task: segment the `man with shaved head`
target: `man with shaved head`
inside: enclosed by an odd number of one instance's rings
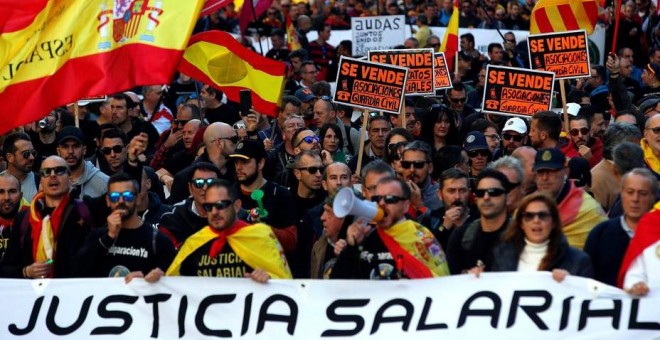
[[[25,210],[30,204],[22,198],[22,194],[20,190],[20,185],[18,181],[12,174],[5,173],[0,175],[0,260],[6,251],[13,222],[19,210]]]
[[[660,177],[660,115],[656,115],[649,118],[646,122],[644,129],[643,139],[641,140],[640,144],[644,152],[644,160],[648,168],[655,173],[656,177]]]
[[[33,198],[29,210],[18,214],[11,232],[8,248],[0,265],[0,276],[12,278],[65,278],[74,276],[74,271],[77,261],[76,255],[92,227],[91,220],[91,215],[84,203],[76,200],[70,195],[71,182],[71,171],[66,161],[58,156],[50,156],[43,161],[40,171],[41,177],[40,182],[42,190]]]

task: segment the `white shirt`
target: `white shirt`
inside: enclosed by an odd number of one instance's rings
[[[660,289],[660,239],[653,244],[645,249],[637,258],[633,260],[624,278],[624,289],[629,289],[636,283],[641,281],[645,282],[651,291],[655,289]]]
[[[522,272],[537,272],[542,260],[547,253],[548,245],[550,240],[546,240],[544,243],[538,244],[533,243],[525,239],[526,244],[521,253],[519,258],[518,267],[517,271]]]

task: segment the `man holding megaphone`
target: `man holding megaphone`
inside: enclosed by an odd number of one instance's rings
[[[350,189],[342,189],[335,199],[334,209],[337,216],[350,214],[358,217],[354,223],[349,226],[347,233],[347,245],[340,255],[332,272],[332,279],[367,279],[386,280],[407,278],[411,279],[436,277],[450,275],[444,252],[430,231],[421,225],[411,220],[407,220],[405,214],[409,209],[411,192],[407,184],[400,179],[388,177],[379,181],[371,198],[371,202],[362,201],[352,196]],[[370,220],[375,223],[375,229],[365,224]],[[350,191],[350,197],[346,190]]]

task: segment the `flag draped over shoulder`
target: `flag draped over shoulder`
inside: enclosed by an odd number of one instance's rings
[[[18,2],[11,0],[0,0],[0,100],[3,104],[0,110],[0,134],[13,128],[38,120],[55,108],[88,96],[100,95],[120,91],[141,85],[169,83],[186,46],[204,0],[175,1],[123,0],[29,0]]]
[[[458,34],[459,23],[460,9],[460,0],[456,0],[453,7],[453,11],[446,29],[444,37],[440,48],[440,52],[444,52],[448,68],[449,68],[450,72],[454,69],[455,54],[459,51]]]
[[[252,102],[255,109],[261,113],[274,116],[279,112],[278,106],[284,87],[284,80],[285,64],[264,57],[242,46],[236,39],[226,32],[216,31],[208,31],[193,36],[190,40],[189,46],[185,51],[183,59],[179,67],[180,71],[194,78],[222,91],[227,95],[228,99],[236,102],[240,102],[240,90],[249,88],[252,92]]]
[[[532,11],[530,21],[530,34],[558,32],[585,29],[587,34],[591,34],[595,27],[598,15],[598,3],[594,0],[541,0],[537,2]]]

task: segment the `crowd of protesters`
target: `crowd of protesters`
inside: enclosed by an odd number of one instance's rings
[[[590,277],[640,296],[660,285],[657,255],[647,253],[647,247],[657,243],[658,227],[654,222],[660,172],[660,52],[655,44],[657,18],[648,1],[626,2],[624,16],[640,39],[623,38],[617,53],[607,57],[605,65],[592,64],[591,76],[569,82],[567,99],[568,123],[555,111],[542,111],[524,119],[480,112],[487,64],[526,67],[526,58],[521,55],[513,34],[504,34],[507,41],[490,43],[487,55],[476,50],[472,34],[461,35],[458,71],[452,88],[427,97],[406,96],[405,116],[375,112],[365,117],[352,108],[331,101],[338,56],[351,54],[350,40],[333,47],[327,43],[332,30],[350,28],[350,17],[383,14],[403,14],[423,32],[423,19],[431,26],[446,26],[454,2],[447,0],[435,3],[338,1],[315,5],[293,4],[285,0],[275,2],[259,22],[268,27],[273,48],[266,56],[290,63],[285,92],[276,117],[268,117],[252,109],[244,112],[220,90],[179,73],[171,84],[147,86],[107,96],[107,100],[80,106],[79,127],[74,127],[73,107],[55,108],[47,117],[3,135],[0,186],[0,276],[10,278],[141,277],[154,282],[164,275],[247,277],[265,283],[269,278],[380,279],[431,277],[488,271],[551,271],[558,282],[568,275]],[[527,29],[534,1],[500,3],[489,0],[479,5],[468,0],[461,3],[461,27]],[[380,218],[370,222],[353,216],[339,217],[333,208],[336,195],[343,188],[351,188],[360,199],[376,203],[382,213]],[[201,21],[199,27],[232,31],[239,22],[232,5]],[[401,43],[401,48],[440,47],[439,36],[421,35]],[[287,15],[295,25],[302,49],[288,51],[284,32]],[[309,43],[305,35],[314,26],[319,37]],[[361,131],[367,138],[360,146]]]

